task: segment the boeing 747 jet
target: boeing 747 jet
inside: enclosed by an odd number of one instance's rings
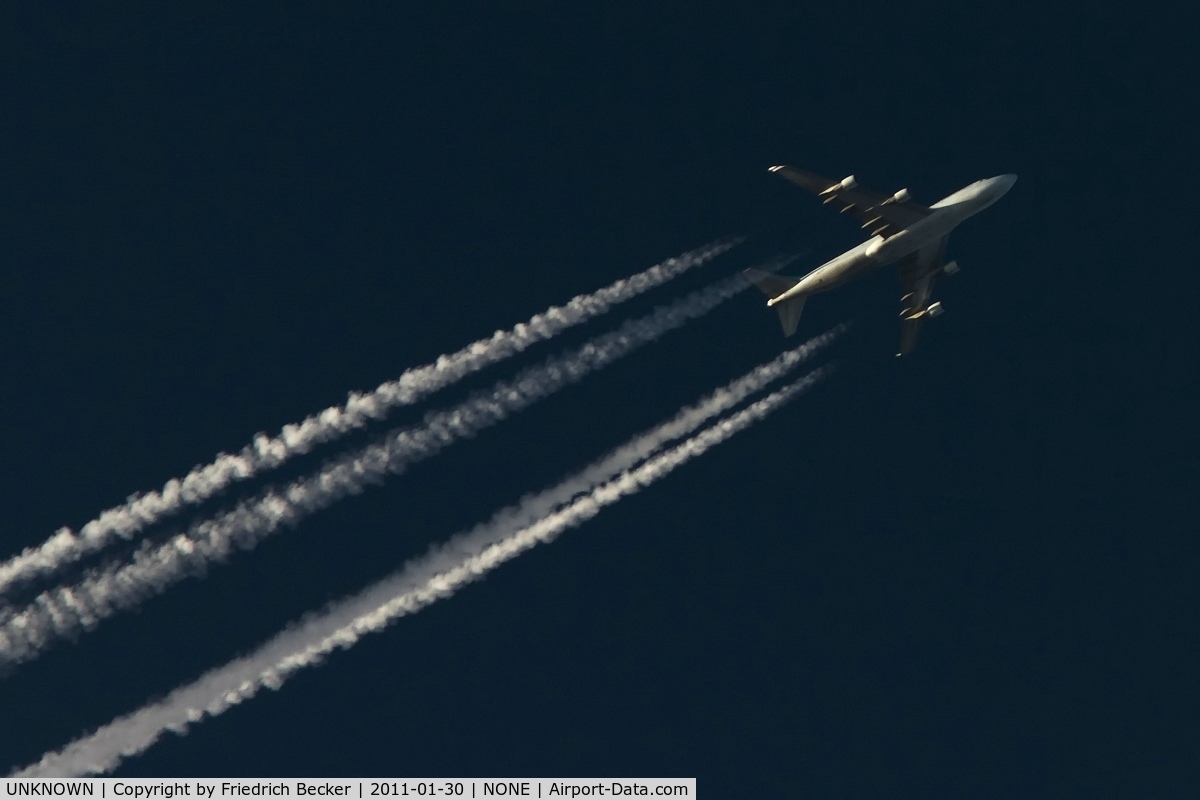
[[[888,196],[858,188],[853,175],[836,182],[791,166],[775,166],[770,169],[859,220],[871,238],[797,279],[753,269],[744,270],[744,274],[769,297],[768,304],[778,311],[786,337],[794,334],[806,299],[811,294],[832,289],[867,271],[897,262],[903,291],[899,356],[913,351],[922,320],[942,314],[942,303],[931,301],[934,284],[939,275],[958,272],[957,262],[942,263],[948,236],[960,222],[992,205],[1012,187],[1018,176],[1007,174],[978,181],[927,207],[913,202],[907,188]]]

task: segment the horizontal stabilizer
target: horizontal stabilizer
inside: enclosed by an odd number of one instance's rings
[[[798,278],[780,275],[757,269],[750,268],[743,271],[743,275],[762,291],[767,297],[772,299],[788,291],[799,282]],[[800,295],[773,305],[778,312],[785,336],[790,336],[796,331],[799,319],[805,303],[806,295]]]
[[[804,306],[807,295],[802,294],[779,303],[775,304],[775,308],[779,314],[785,337],[793,335],[797,328],[799,319]]]
[[[781,275],[754,268],[742,270],[743,275],[756,286],[770,299],[778,296],[789,290],[798,283],[800,279]]]

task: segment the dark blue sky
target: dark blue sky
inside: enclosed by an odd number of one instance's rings
[[[126,775],[698,776],[704,796],[1007,797],[1188,796],[1200,780],[1196,710],[1196,293],[1192,205],[1195,67],[1181,21],[1124,6],[913,7],[899,4],[773,3],[505,11],[490,5],[375,4],[354,8],[127,6],[123,11],[35,8],[6,12],[0,311],[3,549],[6,556],[232,448],[549,306],[726,234],[749,234],[744,247],[629,308],[633,313],[775,253],[803,250],[809,267],[857,242],[858,230],[765,169],[783,161],[930,202],[982,176],[1019,173],[1013,192],[950,239],[963,273],[942,285],[947,314],[929,325],[913,359],[895,361],[896,278],[885,272],[808,303],[801,334],[854,318],[855,331],[833,350],[837,376],[762,424],[572,533],[285,686],[128,762]],[[389,572],[410,556],[580,465],[781,349],[775,318],[749,292],[697,323],[388,484],[349,501],[0,680],[2,760],[16,766],[252,647],[291,619]],[[402,423],[507,373],[490,372],[392,421]],[[607,320],[539,349],[534,359],[606,328]]]

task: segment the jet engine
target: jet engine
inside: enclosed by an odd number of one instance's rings
[[[943,273],[947,275],[952,275],[960,271],[960,269],[956,260],[945,264],[942,268]]]
[[[911,199],[911,195],[907,188],[902,188],[896,192],[893,196],[884,201],[885,204],[898,204],[906,202]]]
[[[828,195],[835,194],[840,191],[854,188],[857,184],[856,176],[850,175],[819,193],[822,195]]]
[[[925,313],[931,317],[937,317],[944,313],[945,310],[940,301],[933,303],[925,309]]]

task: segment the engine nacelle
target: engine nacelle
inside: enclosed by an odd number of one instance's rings
[[[895,204],[898,204],[906,202],[911,199],[911,194],[907,188],[902,188],[895,193],[887,202]]]
[[[939,316],[945,312],[945,310],[940,301],[939,301],[932,304],[926,308],[926,314],[931,317],[935,317]]]
[[[821,196],[834,195],[840,191],[850,189],[857,185],[857,180],[852,174],[838,182],[831,185],[819,193]]]
[[[956,260],[948,263],[943,266],[942,271],[947,275],[952,275],[960,271],[960,269]]]

